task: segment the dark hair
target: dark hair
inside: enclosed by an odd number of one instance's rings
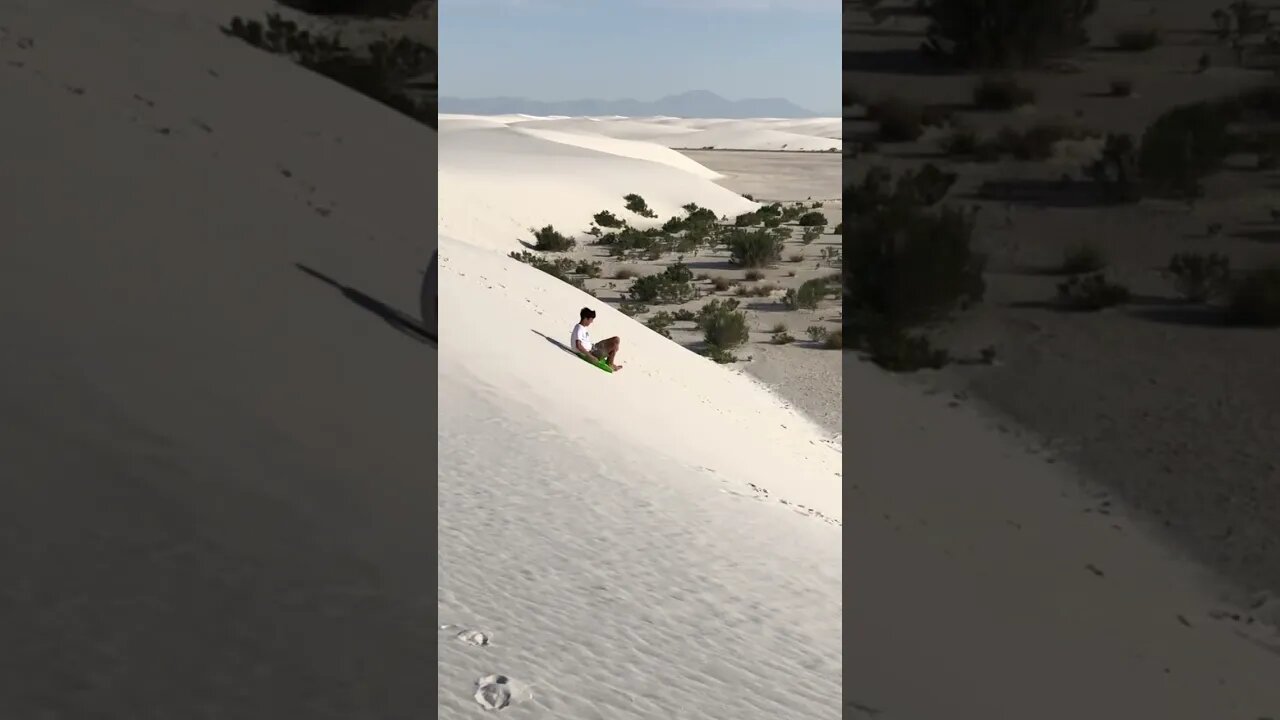
[[[583,307],[580,312],[580,320],[596,317],[596,313],[589,308]]]

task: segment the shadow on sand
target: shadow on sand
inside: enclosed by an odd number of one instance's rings
[[[578,358],[579,356],[566,344],[554,339],[535,329],[531,329],[531,332],[543,338],[553,345],[559,348],[573,357]]]
[[[344,285],[329,277],[301,263],[294,263],[299,270],[337,289],[351,302],[379,317],[396,330],[420,342],[438,345],[437,335],[428,331],[418,319],[389,306],[358,290]]]

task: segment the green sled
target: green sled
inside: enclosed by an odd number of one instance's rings
[[[596,367],[606,372],[610,373],[614,372],[612,368],[605,359],[593,360],[589,359],[585,356],[579,355],[583,360]]]

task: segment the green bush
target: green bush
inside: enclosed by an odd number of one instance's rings
[[[746,268],[760,268],[768,266],[780,260],[784,244],[778,237],[767,232],[759,230],[755,231],[737,230],[729,238],[729,247],[731,263]]]
[[[650,309],[643,304],[624,301],[618,307],[619,311],[628,316],[633,317],[647,313]]]
[[[811,226],[806,228],[802,233],[801,240],[802,243],[807,245],[818,239],[821,235],[822,231],[820,226]]]
[[[1059,303],[1067,309],[1082,311],[1095,311],[1125,303],[1131,299],[1131,293],[1126,287],[1110,281],[1101,273],[1090,275],[1082,275],[1074,276],[1059,284],[1057,289]]]
[[[1108,133],[1100,157],[1085,167],[1085,173],[1102,188],[1103,197],[1110,202],[1132,202],[1140,199],[1141,191],[1135,146],[1132,136],[1125,134],[1116,135]]]
[[[827,284],[822,279],[811,279],[801,284],[798,288],[788,289],[783,299],[783,303],[790,309],[816,309],[819,303],[828,292]]]
[[[625,205],[626,209],[643,217],[650,218],[656,218],[657,216],[647,205],[646,201],[642,197],[637,194],[632,193],[624,196]]]
[[[677,262],[660,273],[644,276],[636,279],[627,292],[631,300],[638,302],[664,304],[677,304],[687,302],[697,297],[697,291],[692,284],[692,273],[683,263]]]
[[[1103,269],[1107,265],[1105,254],[1098,244],[1088,241],[1082,241],[1066,248],[1063,255],[1060,271],[1066,274],[1078,274],[1093,273]]]
[[[605,210],[594,215],[593,219],[596,224],[602,227],[616,229],[622,228],[627,224],[609,211]]]
[[[1182,297],[1191,302],[1205,302],[1220,292],[1227,289],[1230,278],[1230,268],[1229,259],[1224,255],[1217,253],[1204,254],[1194,253],[1180,253],[1172,256],[1168,265],[1167,274],[1172,277],[1176,289]]]
[[[723,351],[728,351],[749,341],[749,329],[745,314],[737,309],[739,303],[735,300],[722,301],[717,299],[710,302],[699,311],[697,325],[704,335],[704,339],[711,348]]]
[[[746,227],[759,224],[764,220],[758,211],[754,211],[737,215],[734,221],[735,227]]]
[[[921,9],[930,19],[924,50],[927,54],[951,64],[972,68],[1017,68],[1034,66],[1053,56],[1075,50],[1088,43],[1085,21],[1097,10],[1098,0],[920,0]]]
[[[1231,283],[1228,293],[1227,310],[1226,316],[1229,323],[1237,325],[1273,327],[1280,324],[1280,263],[1250,271]]]
[[[919,105],[891,96],[869,110],[872,118],[877,123],[879,138],[885,142],[911,142],[920,138],[925,130],[925,120],[923,110]]]
[[[1007,76],[987,76],[978,81],[973,90],[973,103],[978,109],[997,111],[1007,111],[1035,103],[1035,94],[1034,90],[1019,83],[1015,78]]]
[[[553,226],[549,225],[533,231],[536,243],[533,249],[546,252],[562,252],[572,250],[576,245],[576,241],[556,231]]]
[[[575,268],[575,272],[590,278],[597,278],[601,276],[602,272],[602,267],[600,262],[594,261],[583,260],[578,262]]]
[[[645,322],[646,326],[653,330],[664,337],[670,339],[671,335],[668,328],[674,323],[675,319],[670,312],[662,311],[655,314]]]
[[[811,211],[800,216],[797,220],[797,224],[803,227],[821,226],[825,226],[827,222],[824,214],[816,211]]]
[[[968,156],[976,154],[979,144],[977,133],[971,128],[957,128],[941,138],[939,146],[943,153],[949,156]]]
[[[1222,106],[1206,103],[1197,103],[1173,109],[1158,118],[1143,134],[1138,154],[1138,166],[1144,186],[1156,194],[1178,197],[1197,197],[1203,193],[1201,180],[1220,167],[1230,148],[1228,129],[1229,115]]]
[[[822,342],[826,340],[830,334],[830,331],[825,326],[813,325],[806,328],[806,333],[810,340],[816,342]]]
[[[892,330],[887,330],[871,335],[867,343],[867,348],[872,361],[882,368],[894,372],[912,372],[924,369],[937,369],[945,366],[950,360],[949,355],[945,350],[934,347],[927,337],[921,334]]]
[[[955,310],[981,300],[985,292],[983,273],[985,259],[973,249],[974,217],[973,212],[946,206],[937,209],[891,205],[878,208],[860,217],[845,244],[847,251],[843,268],[846,327],[859,336],[882,328],[903,329],[940,320]]]
[[[409,84],[435,72],[438,66],[435,48],[406,38],[380,40],[369,45],[364,52],[356,52],[343,45],[337,34],[323,35],[313,34],[275,13],[268,13],[266,23],[235,16],[221,31],[227,35],[237,37],[262,50],[283,55],[311,71],[325,76],[426,125],[438,127],[438,114],[433,100],[416,98]]]
[[[1162,35],[1159,29],[1154,27],[1130,27],[1119,30],[1115,36],[1115,44],[1118,49],[1133,52],[1143,52],[1148,51],[1160,45],[1162,41]]]
[[[1128,97],[1132,95],[1134,88],[1133,80],[1116,78],[1110,81],[1108,94],[1114,97]]]
[[[527,251],[510,252],[509,257],[530,265],[554,277],[580,289],[584,286],[584,280],[570,275],[575,269],[575,262],[568,258],[560,258],[553,260],[548,259],[526,250]]]

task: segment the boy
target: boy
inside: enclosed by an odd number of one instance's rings
[[[620,337],[614,336],[593,344],[588,328],[596,317],[596,312],[588,308],[582,308],[580,312],[580,322],[574,326],[571,335],[571,341],[570,345],[573,350],[593,362],[604,359],[613,370],[620,370],[621,366],[614,363],[620,344]]]

